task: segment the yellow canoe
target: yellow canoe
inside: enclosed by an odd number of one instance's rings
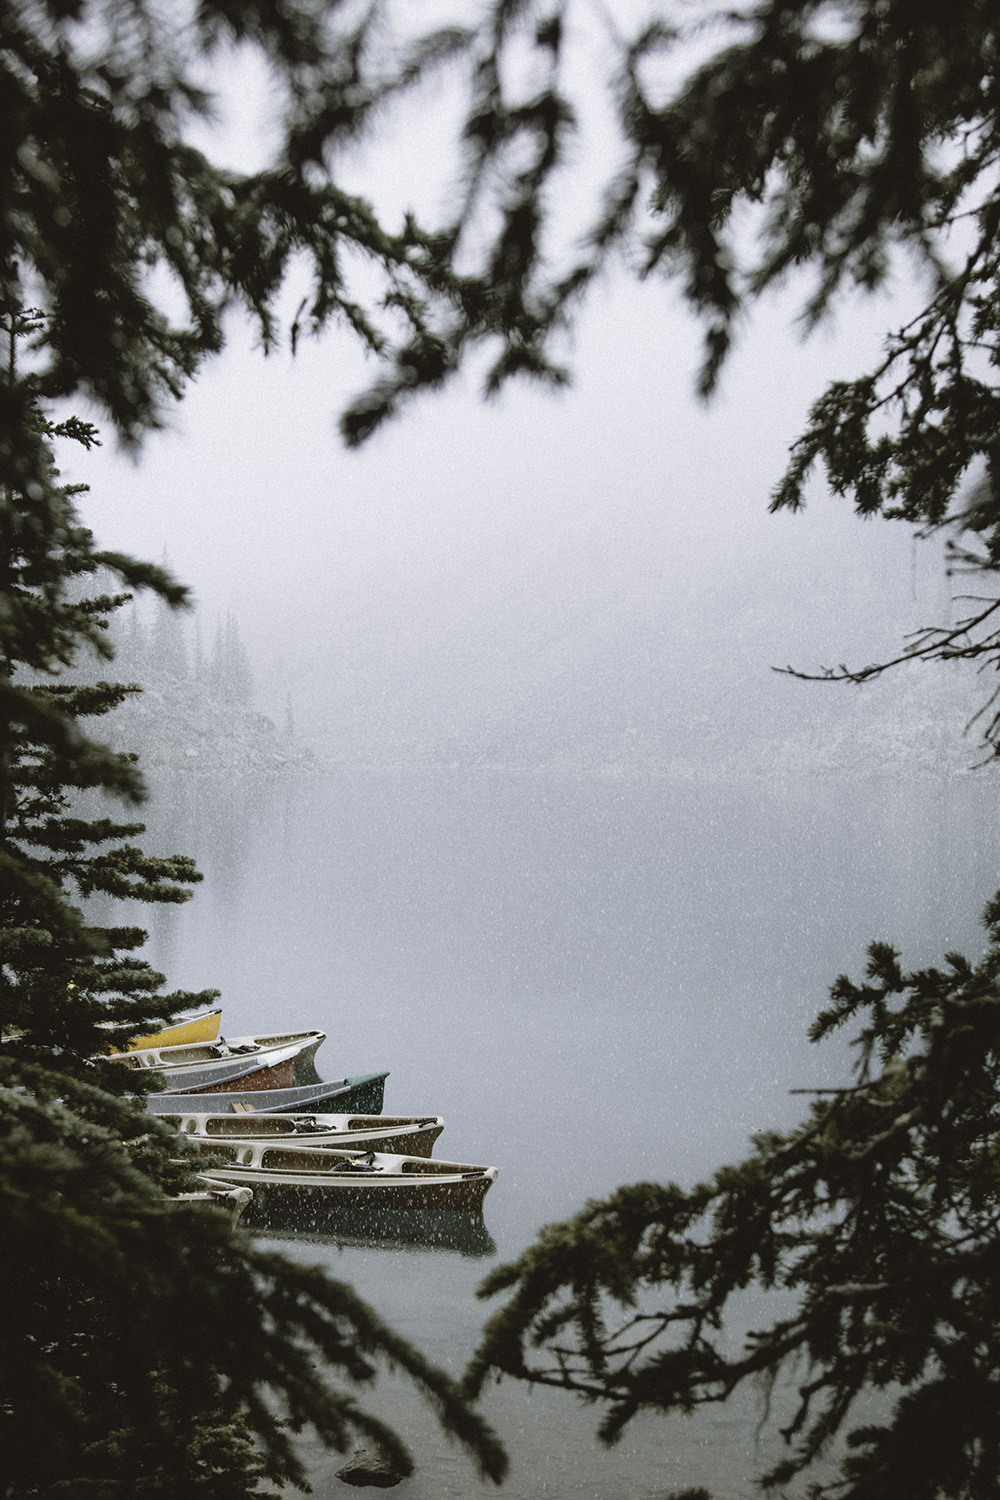
[[[222,1007],[185,1017],[155,1034],[132,1039],[127,1050],[214,1041],[219,1037]]]

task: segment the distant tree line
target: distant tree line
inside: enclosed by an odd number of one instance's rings
[[[189,630],[184,615],[172,610],[161,600],[155,601],[152,619],[145,619],[134,599],[127,608],[109,620],[108,632],[120,673],[134,677],[141,684],[151,679],[192,680],[203,684],[217,701],[239,707],[251,707],[254,695],[253,675],[249,655],[242,639],[236,615],[230,610],[218,621],[211,646],[206,651],[197,614]]]

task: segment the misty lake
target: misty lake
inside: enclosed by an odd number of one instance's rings
[[[458,1373],[488,1310],[473,1294],[488,1266],[513,1257],[541,1227],[628,1180],[695,1180],[743,1150],[750,1131],[794,1122],[807,1104],[788,1089],[843,1081],[844,1051],[809,1046],[804,1032],[839,972],[860,976],[869,940],[890,940],[909,966],[939,960],[946,949],[981,952],[980,910],[1000,882],[1000,831],[993,778],[982,775],[935,781],[709,781],[431,769],[342,771],[268,784],[190,780],[159,785],[145,813],[152,850],[194,854],[206,880],[186,909],[152,911],[150,957],[172,986],[220,988],[226,1034],[321,1026],[328,1034],[316,1060],[322,1077],[389,1069],[385,1112],[444,1115],[438,1157],[498,1165],[501,1175],[485,1201],[485,1231],[448,1247],[373,1246],[333,1235],[281,1238],[282,1247],[348,1281],[433,1360]],[[690,1419],[639,1420],[611,1451],[594,1439],[595,1413],[566,1398],[505,1383],[484,1402],[513,1459],[503,1497],[661,1500],[671,1489],[703,1483],[721,1500],[745,1500],[771,1448],[757,1439],[754,1400]],[[376,1400],[414,1450],[418,1472],[394,1491],[403,1500],[443,1500],[497,1492],[442,1438],[415,1396],[388,1380]],[[344,1460],[309,1448],[315,1494],[325,1498],[348,1493],[333,1473]]]

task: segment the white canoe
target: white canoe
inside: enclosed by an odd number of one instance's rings
[[[436,1116],[393,1116],[362,1114],[206,1113],[193,1111],[189,1113],[169,1113],[161,1116],[185,1135],[208,1140],[226,1140],[242,1144],[260,1142],[361,1151],[388,1151],[427,1158],[431,1156],[434,1143],[443,1131],[444,1120]]]
[[[205,1173],[221,1181],[252,1187],[256,1199],[320,1196],[324,1203],[376,1210],[445,1209],[469,1213],[481,1209],[485,1195],[499,1173],[495,1167],[469,1165],[391,1153],[335,1151],[324,1148],[266,1144],[258,1142],[239,1144],[191,1137],[191,1144],[203,1153],[219,1156],[221,1164],[205,1168]]]
[[[218,1091],[257,1090],[290,1086],[299,1070],[311,1062],[326,1033],[322,1031],[312,1031],[217,1039],[217,1041],[142,1048],[114,1055],[113,1061],[127,1068],[161,1071],[168,1079],[173,1092],[206,1088]]]

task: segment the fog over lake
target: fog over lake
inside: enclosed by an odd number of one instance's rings
[[[290,700],[301,736],[333,760],[413,763],[413,759],[585,766],[699,761],[707,743],[776,740],[853,714],[858,695],[776,677],[773,666],[859,665],[897,650],[904,632],[949,615],[938,544],[916,542],[909,526],[860,520],[817,483],[804,516],[766,514],[791,441],[825,380],[859,370],[889,310],[876,300],[803,345],[783,303],[748,330],[714,403],[704,408],[691,396],[699,336],[662,287],[607,287],[583,320],[572,356],[577,384],[561,396],[513,386],[491,405],[479,402],[475,370],[442,396],[422,399],[360,453],[344,453],[333,429],[337,411],[371,376],[354,349],[333,338],[264,360],[237,329],[234,350],[196,382],[168,432],[150,439],[137,469],[110,449],[72,462],[72,476],[92,484],[85,512],[104,542],[168,562],[193,589],[207,633],[228,610],[234,611],[254,663],[259,707],[278,721]]]

